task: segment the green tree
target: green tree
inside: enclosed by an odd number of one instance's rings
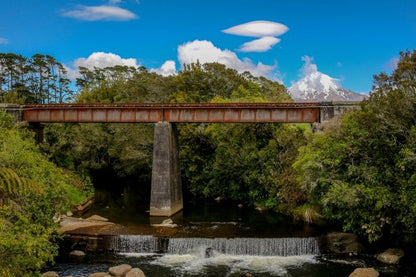
[[[347,115],[339,122],[334,121],[327,126],[325,132],[314,136],[309,144],[301,149],[299,157],[294,166],[299,174],[299,180],[310,195],[310,200],[317,205],[321,205],[326,216],[342,223],[344,229],[364,235],[371,241],[386,237],[398,240],[415,240],[416,204],[415,200],[416,190],[414,182],[414,134],[416,125],[416,51],[407,51],[402,53],[397,67],[391,75],[383,73],[375,77],[375,84],[369,99],[363,102],[361,110]]]
[[[57,213],[67,211],[72,204],[76,204],[86,197],[90,190],[89,182],[73,174],[66,172],[52,164],[39,150],[33,139],[33,134],[25,129],[19,129],[13,123],[13,118],[4,112],[0,112],[0,254],[0,276],[32,276],[39,275],[39,270],[48,262],[52,262],[54,257],[57,253],[57,246],[52,242],[56,236],[56,225],[52,217]]]

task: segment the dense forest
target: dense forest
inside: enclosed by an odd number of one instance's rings
[[[361,103],[361,109],[332,120],[315,133],[309,124],[178,124],[182,178],[185,190],[196,197],[219,198],[277,211],[311,223],[324,219],[373,242],[387,239],[395,243],[415,242],[416,200],[416,51],[402,52],[396,69],[390,74],[382,73],[375,76],[372,94]],[[150,185],[153,133],[153,126],[146,124],[51,124],[45,126],[43,144],[35,145],[30,132],[18,125],[14,125],[6,115],[0,114],[0,193],[1,207],[0,271],[13,276],[14,265],[21,264],[22,270],[38,270],[42,263],[51,260],[56,249],[48,238],[53,235],[52,215],[89,192],[89,181],[104,173],[129,180],[149,192]],[[187,65],[175,76],[164,77],[141,67],[79,68],[79,76],[76,80],[76,93],[71,90],[71,82],[66,75],[65,67],[48,55],[37,55],[27,58],[14,54],[0,54],[0,100],[4,102],[25,103],[58,103],[71,101],[81,103],[222,102],[293,102],[284,86],[263,77],[256,77],[247,72],[241,73],[217,63]],[[34,238],[35,244],[39,242],[38,261],[25,259],[26,248],[21,237]],[[20,254],[19,259],[9,261],[11,251]],[[37,200],[46,198],[42,195],[46,193],[53,203]],[[13,184],[19,184],[19,189],[13,190]]]

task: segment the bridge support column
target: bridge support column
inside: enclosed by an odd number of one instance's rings
[[[152,181],[151,188],[150,211],[150,216],[170,216],[183,209],[182,186],[180,173],[176,126],[167,122],[159,122],[155,124],[153,154]]]

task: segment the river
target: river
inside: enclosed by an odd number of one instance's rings
[[[294,221],[290,218],[265,211],[261,212],[247,206],[239,207],[238,203],[232,203],[186,199],[183,211],[173,217],[178,230],[171,238],[139,233],[153,223],[158,223],[163,219],[157,218],[150,218],[147,211],[149,201],[143,201],[140,193],[129,187],[118,190],[96,189],[95,204],[85,217],[96,214],[106,217],[111,221],[126,226],[127,233],[109,237],[108,253],[89,254],[83,259],[60,258],[50,270],[55,270],[62,276],[71,275],[75,277],[83,277],[95,272],[107,271],[109,267],[124,263],[141,268],[148,277],[200,276],[204,277],[213,276],[223,277],[260,276],[258,277],[275,276],[300,277],[305,276],[348,276],[356,267],[374,267],[380,272],[380,276],[413,276],[414,271],[408,266],[387,266],[378,262],[370,256],[340,256],[321,254],[318,237],[328,232],[327,228],[314,226]]]

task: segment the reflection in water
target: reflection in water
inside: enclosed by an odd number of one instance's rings
[[[180,225],[180,229],[183,230],[182,235],[189,237],[201,236],[206,237],[313,237],[318,236],[325,231],[324,228],[315,227],[299,222],[294,222],[292,218],[281,215],[271,212],[260,212],[251,207],[238,208],[238,203],[231,203],[190,199],[184,201],[184,210],[171,217],[174,223]],[[131,230],[130,234],[135,233],[134,229],[138,230],[145,225],[158,224],[166,218],[160,217],[149,217],[148,208],[148,199],[143,200],[139,193],[136,193],[136,189],[128,187],[123,190],[116,192],[108,190],[96,190],[95,198],[95,202],[93,206],[84,217],[96,214],[107,218],[111,221],[126,226]],[[144,234],[137,230],[136,234]]]

